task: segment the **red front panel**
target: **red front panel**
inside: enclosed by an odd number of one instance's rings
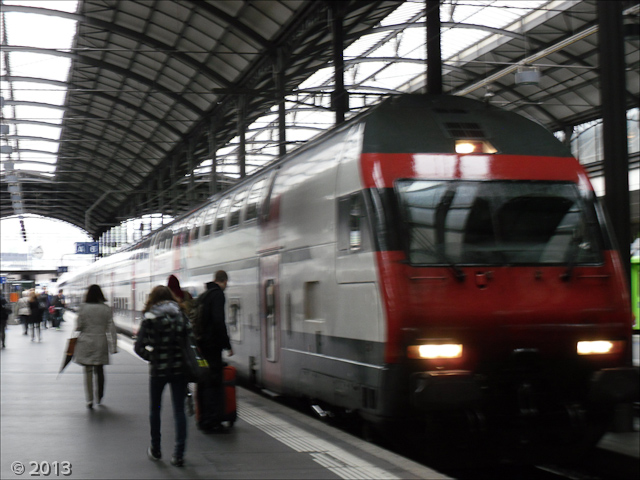
[[[579,184],[581,188],[592,189],[588,179],[579,163],[573,157],[534,157],[507,155],[466,155],[444,154],[375,154],[361,154],[362,177],[365,188],[392,188],[396,179],[417,179],[506,180],[548,180],[569,181]]]
[[[599,335],[619,339],[627,338],[630,331],[629,299],[618,256],[613,252],[605,252],[603,265],[574,267],[570,281],[562,279],[567,270],[566,266],[460,266],[467,278],[462,282],[458,281],[449,267],[441,266],[418,267],[409,265],[404,251],[378,251],[378,263],[387,317],[387,332],[386,363],[397,363],[405,359],[407,342],[416,335],[431,338],[452,338],[466,345],[464,358],[460,361],[450,361],[445,367],[473,370],[476,356],[498,355],[502,349],[535,348],[550,355],[565,355],[568,347],[575,349],[575,341]],[[364,154],[361,159],[364,184],[366,188],[392,188],[397,179],[524,180],[553,180],[574,182],[582,189],[592,189],[587,176],[574,158],[467,155]],[[616,365],[622,361],[624,353],[614,358],[600,358],[602,362]],[[474,349],[474,345],[482,345],[482,353]]]

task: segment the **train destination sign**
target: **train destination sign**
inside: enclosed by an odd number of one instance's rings
[[[75,244],[76,250],[76,254],[99,254],[99,242],[76,242]]]

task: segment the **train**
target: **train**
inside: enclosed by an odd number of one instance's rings
[[[101,284],[112,306],[117,327],[135,336],[149,291],[173,274],[196,297],[220,268],[228,272],[226,322],[235,355],[225,360],[236,367],[240,378],[273,394],[309,399],[324,408],[356,415],[373,432],[412,427],[428,438],[431,432],[446,433],[456,439],[497,435],[507,444],[529,445],[562,437],[567,442],[596,441],[605,431],[613,409],[638,398],[638,374],[631,366],[631,325],[630,295],[620,258],[587,174],[565,145],[542,126],[518,114],[484,102],[450,95],[406,94],[391,97],[311,141],[129,247],[59,280],[70,305],[80,303],[88,284]]]

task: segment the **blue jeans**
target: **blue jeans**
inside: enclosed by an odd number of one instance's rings
[[[177,457],[183,457],[185,448],[187,429],[186,417],[184,408],[186,395],[187,383],[183,377],[162,377],[150,376],[150,423],[151,445],[154,450],[160,451],[161,441],[161,414],[162,394],[166,383],[170,384],[175,425],[175,440],[174,455]]]

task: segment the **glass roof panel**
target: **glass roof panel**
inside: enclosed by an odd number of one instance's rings
[[[5,104],[2,110],[2,116],[11,126],[4,143],[12,147],[12,153],[2,153],[2,163],[13,160],[6,165],[17,170],[51,174],[55,169],[56,156],[33,153],[38,151],[57,153],[61,130],[37,123],[60,125],[64,114],[63,108],[52,108],[48,106],[63,107],[67,89],[54,83],[68,81],[71,62],[71,49],[76,31],[76,21],[51,12],[33,13],[2,10],[2,22],[5,27],[2,38],[3,50],[0,60],[0,69],[2,94]],[[78,0],[2,0],[3,5],[29,7],[71,13],[77,12]],[[45,138],[53,141],[42,141],[37,138]],[[26,77],[34,81],[23,81]],[[28,101],[30,105],[20,104]]]
[[[13,82],[13,96],[14,100],[30,102],[35,102],[56,105],[62,105],[64,102],[66,94],[66,89],[60,86],[45,84],[47,83],[18,82]]]

